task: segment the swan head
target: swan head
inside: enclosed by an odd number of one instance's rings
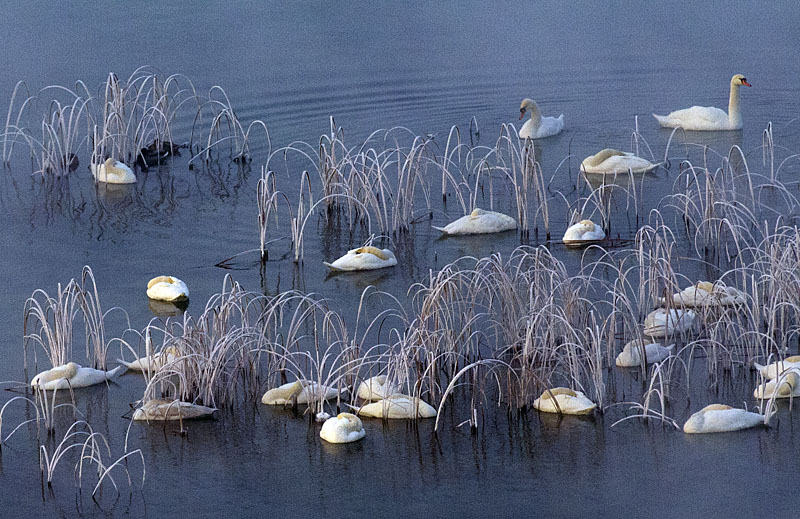
[[[713,293],[714,289],[714,287],[713,283],[706,281],[701,281],[696,284],[697,289],[699,289],[709,293]]]
[[[158,283],[175,284],[177,280],[170,276],[159,276],[152,279],[148,282],[147,288],[149,289],[154,285]]]
[[[389,259],[389,256],[382,250],[372,246],[365,246],[354,250],[352,254],[372,254],[380,259],[385,261]]]
[[[46,384],[50,382],[62,379],[72,379],[78,372],[80,366],[73,362],[71,362],[64,365],[58,366],[36,375],[32,381],[32,386],[37,386]]]
[[[520,120],[522,120],[527,110],[533,115],[538,113],[538,106],[535,101],[529,98],[526,98],[522,100],[520,107]]]
[[[106,159],[104,163],[106,170],[107,170],[114,167],[116,163],[116,160],[110,157]]]
[[[578,397],[577,393],[573,390],[568,388],[560,387],[556,387],[545,391],[541,398],[545,400],[549,399],[554,398],[559,395],[565,395],[571,397]]]
[[[739,87],[738,86],[742,85],[750,87],[752,86],[747,80],[745,76],[741,74],[736,74],[732,77],[731,81],[731,85]]]

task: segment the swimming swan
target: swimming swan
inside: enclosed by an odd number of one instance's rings
[[[266,392],[262,398],[262,403],[268,405],[283,405],[290,404],[295,397],[297,404],[307,404],[323,400],[328,400],[334,398],[338,395],[338,391],[334,388],[312,382],[305,380],[299,380],[294,382],[281,385]]]
[[[160,421],[183,420],[212,416],[217,409],[196,404],[175,400],[168,400],[154,399],[148,401],[134,412],[132,419],[138,421],[142,420],[147,421]]]
[[[603,240],[605,237],[605,233],[600,226],[594,223],[590,220],[583,220],[567,228],[562,240],[565,245],[579,246]]]
[[[691,416],[684,425],[683,429],[685,433],[714,433],[736,431],[754,427],[765,423],[765,417],[760,414],[736,408],[721,404],[712,404],[705,407]]]
[[[779,378],[763,383],[754,390],[754,398],[763,400],[772,398],[774,396],[777,398],[794,398],[800,396],[800,375],[798,371],[792,370],[784,374]]]
[[[137,179],[132,170],[125,164],[112,158],[107,158],[105,162],[99,165],[93,164],[90,165],[91,172],[94,177],[96,182],[102,182],[112,184],[127,184],[136,183]]]
[[[616,358],[616,365],[619,367],[635,367],[641,365],[642,339],[634,339],[626,344],[623,349]],[[674,344],[665,347],[658,343],[649,343],[644,345],[644,349],[646,358],[646,364],[659,362],[669,357],[674,347]]]
[[[800,369],[800,355],[798,356],[791,356],[781,360],[777,361],[765,366],[754,362],[754,366],[758,369],[762,376],[769,380],[775,379],[786,371],[790,369],[796,368]]]
[[[189,296],[188,286],[178,278],[170,276],[159,276],[149,281],[147,287],[147,295],[150,299],[169,302],[178,302],[187,300]]]
[[[527,110],[530,112],[530,119],[524,123],[519,132],[519,137],[522,139],[530,138],[535,139],[543,138],[555,135],[561,132],[564,126],[564,117],[562,113],[558,118],[552,117],[543,117],[535,101],[527,98],[521,102],[520,109],[520,120],[522,120]]]
[[[545,390],[542,395],[533,402],[533,407],[542,412],[579,415],[589,414],[596,408],[596,404],[586,397],[582,392],[563,387],[557,387],[551,389]]]
[[[391,250],[387,249],[380,249],[370,246],[366,246],[347,251],[347,254],[334,261],[333,263],[323,262],[325,266],[334,271],[354,271],[378,269],[397,265],[397,259]]]
[[[378,375],[370,378],[361,382],[358,387],[357,392],[357,397],[363,400],[375,401],[387,398],[400,392],[399,387],[385,375]]]
[[[673,294],[672,301],[674,305],[686,307],[728,306],[736,304],[743,304],[747,300],[745,294],[734,287],[728,286],[719,281],[713,283],[705,281],[700,281],[695,285],[688,287],[680,292]],[[661,304],[665,304],[665,298],[659,298]]]
[[[64,389],[85,387],[102,383],[125,371],[126,366],[119,366],[109,371],[104,371],[86,367],[82,367],[76,363],[70,361],[70,363],[52,368],[36,375],[31,382],[31,387],[46,390]]]
[[[630,171],[635,174],[644,173],[649,172],[660,165],[630,153],[619,151],[614,149],[606,148],[596,154],[585,158],[581,164],[581,169],[584,173],[597,174],[625,174]]]
[[[649,337],[665,337],[677,333],[681,333],[690,330],[693,326],[696,316],[694,312],[690,310],[678,309],[671,309],[668,311],[663,308],[659,308],[647,315],[644,322],[644,334]]]
[[[404,395],[394,395],[376,402],[365,405],[358,409],[357,415],[376,418],[401,419],[432,418],[436,416],[436,411],[433,407],[417,397],[412,397]]]
[[[516,229],[517,225],[516,219],[501,213],[484,210],[476,208],[468,215],[463,216],[443,227],[439,227],[433,226],[434,229],[438,230],[447,235],[458,235],[481,234],[493,233]]]
[[[156,371],[163,365],[173,362],[177,357],[177,349],[173,347],[169,347],[164,351],[159,352],[149,356],[145,356],[131,362],[127,362],[121,359],[117,359],[116,361],[125,366],[128,370],[140,372]]]
[[[350,413],[341,413],[335,417],[332,417],[326,420],[323,425],[320,432],[320,437],[324,440],[330,443],[348,443],[357,441],[365,437],[365,432],[361,419]]]
[[[731,78],[728,114],[722,109],[714,107],[708,107],[694,106],[690,108],[674,111],[665,116],[653,115],[662,127],[680,127],[686,130],[708,131],[719,130],[738,130],[742,128],[742,120],[739,108],[739,89],[740,85],[751,86],[743,75],[737,74]]]

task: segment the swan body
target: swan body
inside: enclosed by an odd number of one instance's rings
[[[139,421],[160,421],[183,420],[212,416],[217,409],[196,404],[175,400],[165,400],[155,399],[148,401],[134,412],[132,419]]]
[[[393,395],[400,393],[399,387],[385,375],[378,375],[370,378],[361,382],[358,387],[357,392],[357,397],[363,400],[376,401],[387,398]]]
[[[742,121],[739,109],[739,87],[742,85],[750,87],[751,85],[742,74],[736,74],[731,79],[730,85],[729,106],[727,114],[724,110],[714,107],[708,107],[694,106],[690,108],[674,111],[665,116],[653,115],[662,127],[674,128],[679,127],[688,130],[703,131],[726,130],[738,130],[742,128]]]
[[[562,387],[557,387],[545,391],[542,395],[533,402],[533,407],[542,412],[578,415],[583,415],[591,413],[596,407],[596,404],[586,397],[582,392]]]
[[[669,309],[659,308],[647,315],[644,322],[644,334],[649,337],[665,337],[677,333],[681,333],[690,330],[693,326],[696,316],[694,312],[690,310],[678,309]]]
[[[517,228],[517,223],[515,219],[502,213],[484,210],[476,208],[468,215],[466,215],[450,223],[444,227],[439,227],[433,226],[433,228],[440,231],[445,234],[452,235],[487,234],[512,230]]]
[[[530,138],[535,139],[543,138],[555,135],[561,132],[564,126],[564,117],[562,113],[559,117],[543,117],[535,101],[527,98],[521,102],[520,109],[520,120],[522,120],[526,112],[530,112],[530,119],[524,123],[519,132],[519,137],[522,139]]]
[[[151,299],[169,302],[178,302],[187,300],[189,296],[188,286],[178,278],[170,276],[159,276],[149,281],[147,287],[147,296]]]
[[[791,356],[779,361],[774,362],[768,365],[761,365],[754,362],[754,366],[758,369],[762,376],[769,380],[777,378],[786,371],[793,368],[800,369],[800,356]]]
[[[619,367],[635,367],[641,365],[642,340],[638,339],[634,339],[625,345],[622,352],[616,358],[616,365]],[[674,347],[674,344],[665,347],[658,343],[649,343],[644,345],[646,364],[659,362],[669,357]]]
[[[397,259],[391,250],[387,249],[380,249],[370,246],[366,246],[350,250],[343,256],[331,263],[323,262],[325,266],[334,271],[353,271],[378,269],[397,265]]]
[[[128,370],[142,372],[156,371],[163,365],[171,363],[176,359],[177,350],[171,347],[166,350],[152,355],[143,357],[131,362],[127,362],[121,359],[116,361],[125,366]]]
[[[654,169],[659,165],[637,156],[632,153],[624,152],[613,149],[606,148],[594,155],[587,157],[581,164],[581,169],[584,173],[599,174],[625,174],[630,171],[635,174],[648,172]]]
[[[719,281],[713,283],[705,281],[700,281],[695,285],[688,287],[680,292],[673,294],[672,299],[672,303],[677,306],[692,307],[729,306],[737,304],[743,304],[747,300],[745,294],[734,287],[728,286]],[[660,303],[665,304],[665,298],[660,298]]]
[[[357,416],[350,413],[340,413],[339,415],[327,419],[322,426],[320,433],[320,437],[324,440],[330,443],[348,443],[357,441],[365,437],[365,431],[361,420]]]
[[[760,414],[720,404],[713,404],[705,407],[691,416],[684,425],[683,429],[685,433],[714,433],[736,431],[751,428],[759,425],[764,424],[765,417]]]
[[[436,410],[430,405],[418,398],[404,395],[393,395],[389,397],[363,406],[357,411],[357,415],[376,418],[403,419],[432,418],[436,416]]]
[[[46,390],[56,390],[85,387],[102,383],[125,371],[125,366],[120,366],[109,371],[104,371],[86,367],[82,367],[76,363],[70,361],[70,363],[52,368],[36,375],[31,382],[31,387]]]
[[[136,183],[137,179],[131,168],[121,162],[111,158],[107,158],[101,165],[91,164],[90,169],[96,182],[102,182],[112,184],[129,184]]]
[[[800,396],[800,374],[794,370],[786,373],[779,378],[765,382],[757,387],[754,391],[754,398],[763,400],[770,399],[774,396],[776,398],[794,398]]]
[[[583,220],[567,228],[562,240],[567,245],[582,245],[603,240],[605,237],[605,233],[600,226],[594,223],[590,220]]]
[[[338,395],[338,391],[334,388],[306,380],[299,380],[294,382],[281,385],[266,392],[262,398],[262,403],[268,405],[282,405],[291,404],[296,397],[296,404],[307,404],[323,400],[328,400],[334,398]]]

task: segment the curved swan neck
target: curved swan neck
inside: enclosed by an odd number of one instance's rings
[[[527,108],[530,113],[530,119],[535,127],[539,127],[541,122],[541,115],[537,105],[534,103]]]
[[[730,123],[733,128],[740,128],[742,124],[742,120],[739,108],[739,85],[732,81],[731,83],[729,100],[728,115]]]

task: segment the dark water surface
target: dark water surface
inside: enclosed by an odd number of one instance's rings
[[[242,2],[73,4],[54,7],[48,2],[7,4],[0,20],[0,114],[18,79],[35,91],[50,84],[100,86],[111,70],[125,78],[140,65],[187,76],[200,91],[222,85],[242,121],[264,120],[275,148],[298,140],[317,145],[332,115],[352,146],[377,129],[404,126],[421,135],[433,134],[442,148],[452,124],[466,131],[473,115],[480,124],[480,144],[492,146],[503,123],[516,123],[521,98],[534,97],[546,115],[565,114],[565,132],[537,144],[538,157],[554,188],[565,192],[576,182],[579,160],[605,146],[629,150],[635,117],[656,158],[662,157],[669,134],[649,116],[696,104],[726,107],[730,75],[741,71],[754,86],[742,92],[743,131],[674,136],[671,167],[647,176],[641,204],[645,213],[671,191],[680,157],[702,158],[702,144],[725,156],[734,144],[743,148],[751,167],[761,167],[761,132],[771,120],[778,145],[800,152],[800,70],[795,43],[800,35],[800,9],[793,3],[662,3],[556,4],[442,2],[435,5]],[[115,501],[109,486],[97,506],[86,491],[76,498],[71,462],[59,467],[53,495],[42,502],[35,427],[22,428],[0,452],[0,517],[47,516],[172,517],[373,516],[709,517],[796,516],[800,501],[793,483],[800,467],[797,414],[782,405],[774,428],[694,438],[665,427],[632,420],[610,429],[620,410],[587,419],[542,416],[532,412],[508,419],[505,407],[488,406],[476,435],[457,425],[469,416],[455,405],[446,411],[438,438],[430,420],[415,425],[365,420],[366,439],[352,445],[325,445],[307,418],[253,403],[213,421],[191,423],[185,438],[173,427],[132,425],[129,442],[144,453],[148,478],[140,491],[138,461],[132,461],[133,495],[120,476],[121,497]],[[140,174],[136,186],[95,186],[83,163],[62,188],[43,186],[24,160],[13,163],[0,177],[0,380],[23,380],[23,305],[37,287],[52,292],[89,265],[94,269],[104,308],[123,307],[134,329],[142,329],[152,317],[143,288],[152,276],[168,272],[186,281],[192,293],[189,313],[198,314],[229,272],[247,289],[272,294],[294,288],[334,298],[341,312],[354,317],[362,289],[371,284],[404,300],[408,286],[461,256],[508,255],[521,242],[515,232],[484,238],[441,239],[424,219],[397,246],[400,265],[390,271],[327,278],[321,261],[334,259],[364,239],[313,221],[306,235],[306,261],[299,270],[290,259],[288,239],[275,246],[264,273],[252,255],[236,260],[233,272],[215,267],[216,262],[258,246],[255,191],[266,149],[256,146],[250,166],[222,162],[210,170],[188,170],[188,156],[176,157],[164,168]],[[129,374],[109,386],[76,391],[77,405],[120,453],[129,421],[123,417],[145,388],[140,376]],[[712,391],[700,386],[669,413],[681,423],[700,403],[713,400],[752,403],[752,384],[739,379]],[[616,371],[616,401],[639,400],[643,383]],[[551,206],[554,234],[560,236],[567,223],[570,199]],[[441,225],[461,215],[455,203],[443,208],[435,195],[433,225]],[[613,229],[621,238],[632,239],[637,227],[628,215],[619,215]],[[555,247],[555,255],[577,273],[582,252]],[[188,141],[193,118],[186,112],[174,123],[179,142]],[[3,431],[26,418],[21,404],[4,416]],[[121,334],[128,324],[120,313],[109,321],[109,337]],[[797,168],[789,163],[782,180],[796,190]],[[286,191],[298,182],[295,169],[277,180]],[[509,197],[500,196],[495,208],[511,213]],[[19,393],[6,392],[0,404]]]

